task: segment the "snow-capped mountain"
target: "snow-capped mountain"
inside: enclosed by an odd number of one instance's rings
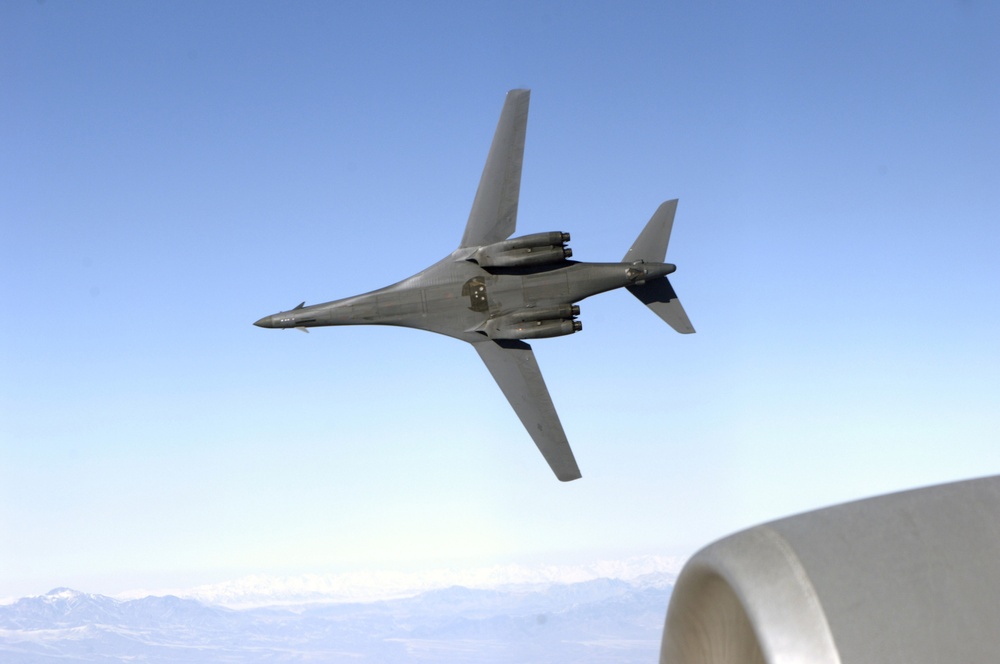
[[[184,662],[349,661],[354,662],[514,662],[613,661],[621,663],[655,661],[670,589],[659,576],[647,574],[629,580],[596,578],[574,583],[508,584],[486,589],[457,586],[435,589],[404,598],[389,600],[236,610],[171,596],[118,599],[60,588],[40,597],[24,598],[0,608],[0,661],[18,664],[57,662],[103,662],[137,660],[151,663]]]
[[[237,608],[329,602],[366,602],[407,597],[434,589],[458,586],[475,589],[508,588],[528,588],[543,589],[554,584],[574,584],[596,579],[615,579],[663,588],[672,584],[685,560],[679,557],[647,555],[578,565],[500,565],[470,569],[440,569],[417,572],[372,571],[325,575],[310,574],[291,577],[253,575],[230,581],[183,590],[170,590],[171,594],[209,604]],[[145,596],[147,592],[121,594],[124,599]]]

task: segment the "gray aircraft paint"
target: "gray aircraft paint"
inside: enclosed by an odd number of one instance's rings
[[[664,261],[677,203],[675,199],[660,206],[621,263],[584,263],[570,260],[569,233],[540,233],[507,240],[515,230],[530,91],[514,90],[508,92],[460,245],[450,255],[412,277],[373,292],[321,304],[305,306],[261,318],[254,325],[266,328],[305,328],[342,325],[393,325],[431,331],[472,343],[558,479],[568,481],[582,477],[529,344],[523,340],[569,335],[582,329],[575,304],[589,296],[624,287],[681,334],[695,332],[667,277],[676,267]]]

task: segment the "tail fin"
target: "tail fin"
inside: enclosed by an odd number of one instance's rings
[[[678,201],[674,199],[661,204],[625,256],[622,262],[631,263],[638,261],[657,263],[664,263]]]
[[[625,256],[623,262],[630,263],[642,262],[649,263],[664,263],[678,200],[674,199],[663,203],[654,214]],[[696,332],[667,277],[660,277],[639,285],[629,286],[628,290],[663,320],[679,333],[688,334]]]

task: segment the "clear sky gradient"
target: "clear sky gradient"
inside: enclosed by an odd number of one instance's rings
[[[0,3],[0,286],[6,321],[0,328],[0,597],[39,593],[60,585],[102,593],[218,581],[248,573],[280,574],[581,560],[646,553],[683,553],[761,521],[867,495],[1000,472],[1000,8],[987,2],[672,3],[34,2]],[[556,481],[473,350],[452,339],[399,328],[330,328],[303,334],[253,328],[259,316],[378,288],[413,274],[457,247],[506,90],[532,88],[518,232],[569,231],[579,260],[619,260],[660,202],[680,198],[668,259],[679,266],[673,281],[699,333],[679,336],[622,290],[582,302],[583,333],[533,344],[584,476],[569,485]]]

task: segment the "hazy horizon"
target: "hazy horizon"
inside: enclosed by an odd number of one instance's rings
[[[1000,271],[996,192],[1000,176],[1000,7],[976,3],[693,4],[465,3],[74,2],[25,0],[0,3],[2,293],[8,316],[0,331],[0,597],[18,597],[63,586],[96,591],[197,585],[245,576],[562,563],[694,550],[735,531],[797,512],[887,492],[996,473],[1000,467]],[[625,291],[580,302],[583,332],[532,345],[584,477],[558,483],[474,351],[459,341],[413,330],[371,327],[318,329],[309,334],[256,329],[252,322],[277,311],[369,291],[406,278],[450,253],[459,243],[505,94],[516,86],[532,88],[517,232],[569,231],[575,260],[619,261],[661,201],[680,198],[667,259],[678,266],[671,279],[698,334],[678,335]]]

